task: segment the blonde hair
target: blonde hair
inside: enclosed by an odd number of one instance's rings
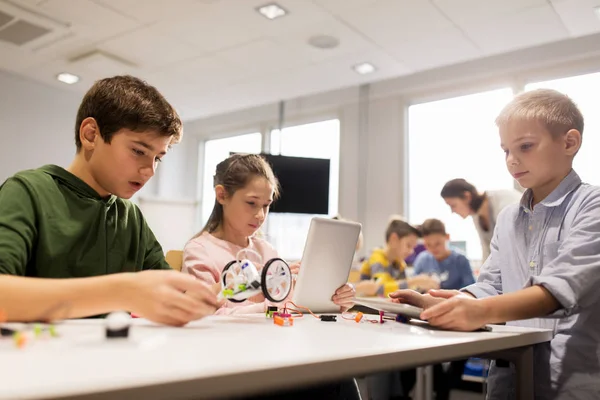
[[[518,121],[537,122],[541,124],[555,137],[563,134],[572,129],[578,130],[583,135],[584,123],[584,119],[582,113],[574,102],[566,95],[555,90],[547,89],[539,89],[519,94],[503,108],[495,121],[496,125],[500,128],[504,127],[513,122]]]
[[[225,189],[228,196],[233,196],[236,191],[243,188],[255,177],[261,177],[267,179],[272,186],[274,192],[273,199],[276,200],[279,195],[279,185],[270,165],[264,158],[259,155],[253,154],[234,154],[218,164],[213,179],[213,186],[222,185]],[[222,224],[224,219],[223,206],[215,199],[213,210],[204,228],[194,238],[205,232],[213,233]]]

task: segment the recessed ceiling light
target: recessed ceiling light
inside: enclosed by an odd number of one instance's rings
[[[594,11],[597,17],[600,18],[600,6],[596,6],[595,8],[594,6]]]
[[[331,49],[339,46],[340,41],[336,37],[325,35],[317,35],[309,38],[308,43],[312,46],[321,49]]]
[[[57,75],[56,79],[64,83],[69,84],[74,84],[78,82],[80,78],[78,76],[68,73],[61,73]]]
[[[275,3],[271,3],[255,8],[258,12],[269,20],[273,20],[277,18],[285,16],[288,12],[282,7]]]
[[[353,66],[352,68],[359,74],[364,75],[372,73],[376,70],[376,68],[373,64],[366,62],[365,63],[361,63]]]

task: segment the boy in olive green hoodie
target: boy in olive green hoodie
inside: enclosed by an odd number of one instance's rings
[[[170,270],[161,248],[138,208],[128,200],[153,176],[158,165],[171,146],[181,140],[182,123],[175,110],[155,88],[132,76],[118,76],[97,81],[84,97],[77,114],[75,134],[77,153],[67,170],[52,164],[37,169],[19,172],[4,182],[0,188],[0,310],[4,310],[9,320],[22,320],[86,317],[121,309],[131,311],[158,322],[180,325],[214,312],[217,300],[209,287],[187,275]]]

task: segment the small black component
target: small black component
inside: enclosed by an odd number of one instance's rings
[[[330,322],[337,322],[336,315],[321,315],[320,317],[321,321]]]
[[[8,328],[0,327],[0,336],[5,337],[11,336],[15,334],[18,331]]]

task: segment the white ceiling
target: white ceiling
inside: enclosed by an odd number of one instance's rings
[[[270,22],[254,10],[270,0],[0,0],[0,10],[51,27],[52,33],[32,43],[19,46],[0,41],[0,68],[58,87],[83,93],[98,78],[126,72],[144,78],[159,88],[187,120],[300,96],[413,73],[424,70],[542,44],[600,32],[600,19],[593,13],[600,0],[277,0],[290,14]],[[341,41],[336,49],[323,50],[309,47],[307,39],[318,34],[333,35]],[[66,71],[82,76],[82,81],[70,87],[55,80],[56,73]],[[350,67],[367,60],[379,68],[371,75],[359,76]],[[97,56],[81,58],[96,50],[115,58]]]

